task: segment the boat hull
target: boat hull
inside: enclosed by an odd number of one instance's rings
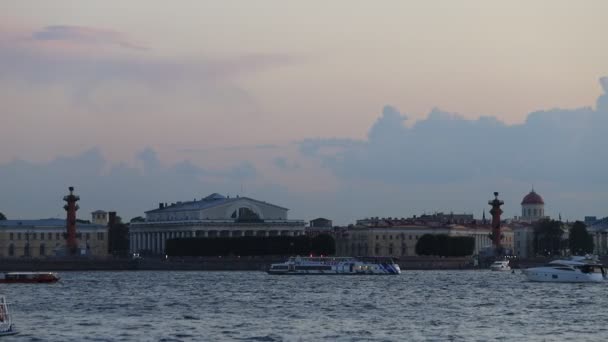
[[[555,270],[539,267],[541,268],[532,268],[523,270],[523,273],[529,281],[538,282],[553,282],[576,283],[586,283],[603,282],[605,277],[600,273],[583,273],[575,271],[567,271]]]

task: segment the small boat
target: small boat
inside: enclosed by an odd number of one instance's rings
[[[14,335],[18,333],[14,328],[12,322],[8,307],[6,300],[4,296],[0,296],[0,336]]]
[[[286,262],[273,264],[270,267],[266,272],[270,274],[287,275],[390,275],[396,275],[401,273],[399,265],[394,262],[392,258],[370,257],[363,258],[359,257],[298,257],[290,257]]]
[[[606,271],[603,265],[596,260],[586,257],[572,257],[571,259],[550,261],[552,262],[544,266],[529,268],[522,271],[529,281],[550,282],[601,282],[605,281],[606,275]]]
[[[6,272],[4,273],[0,273],[0,283],[52,283],[56,282],[60,279],[55,272]]]
[[[502,261],[497,261],[493,262],[490,266],[490,269],[493,271],[511,271],[511,268],[508,260],[500,260]]]

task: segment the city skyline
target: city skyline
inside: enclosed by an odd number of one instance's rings
[[[72,184],[83,195],[83,210],[116,210],[125,218],[139,216],[159,202],[187,200],[214,192],[247,195],[291,208],[290,217],[307,219],[324,216],[344,225],[366,216],[409,216],[426,212],[470,212],[479,218],[494,190],[505,200],[505,217],[518,216],[520,199],[533,187],[546,198],[549,216],[573,220],[589,215],[606,216],[602,203],[608,200],[608,189],[602,171],[608,167],[608,151],[602,137],[608,126],[608,48],[604,42],[608,24],[602,19],[608,4],[600,0],[576,4],[565,1],[543,1],[496,4],[472,0],[457,3],[396,1],[383,4],[345,2],[287,4],[276,0],[252,4],[184,0],[179,6],[147,1],[89,3],[20,1],[0,3],[0,96],[4,125],[0,125],[0,210],[10,218],[62,217],[55,200]]]

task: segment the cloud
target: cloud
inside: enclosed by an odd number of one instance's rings
[[[147,48],[129,41],[124,34],[116,31],[87,27],[62,25],[46,26],[43,30],[34,31],[31,35],[31,39],[39,41],[63,41],[78,44],[103,45],[112,45],[130,49],[141,50],[146,50]]]
[[[123,164],[110,164],[102,155],[98,148],[93,148],[75,156],[69,157],[58,157],[47,163],[35,163],[19,160],[0,165],[0,186],[3,190],[0,194],[1,212],[10,217],[60,217],[64,215],[61,198],[69,186],[75,186],[82,199],[80,204],[83,209],[79,213],[79,217],[87,217],[89,212],[97,209],[118,210],[120,215],[137,216],[152,208],[156,202],[184,200],[195,197],[200,198],[214,192],[224,193],[229,190],[237,193],[240,185],[245,181],[251,182],[257,178],[257,171],[254,165],[246,161],[224,169],[203,168],[186,160],[170,165],[161,165],[155,151],[148,148],[138,154],[137,159],[143,162],[143,168]]]
[[[129,41],[124,34],[116,31],[87,27],[56,25],[28,32],[10,33],[0,33],[0,80],[24,80],[33,84],[42,85],[62,84],[87,89],[108,81],[130,81],[144,83],[151,86],[170,89],[176,82],[213,85],[245,74],[291,64],[295,60],[290,56],[278,53],[250,53],[224,58],[215,58],[208,56],[196,56],[178,59],[169,59],[151,56],[140,44]],[[107,49],[108,45],[134,51],[127,53]]]

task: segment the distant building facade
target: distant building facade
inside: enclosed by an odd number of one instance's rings
[[[342,256],[371,256],[394,257],[408,257],[417,256],[415,251],[418,240],[425,234],[456,236],[466,236],[473,237],[475,241],[475,246],[473,254],[478,254],[483,250],[493,245],[490,238],[491,226],[472,223],[467,225],[449,224],[431,220],[427,217],[425,223],[411,223],[414,218],[408,219],[369,219],[356,221],[361,224],[336,230],[336,254]],[[503,238],[502,243],[505,249],[513,250],[513,231],[508,227],[502,227]]]
[[[66,219],[42,219],[40,220],[8,220],[0,221],[0,257],[15,258],[43,258],[57,256],[61,256],[66,250]],[[77,223],[77,236],[78,254],[85,255],[103,257],[107,256],[107,226],[95,224],[91,224]]]
[[[199,200],[167,204],[160,202],[158,208],[146,212],[145,222],[132,222],[129,228],[130,252],[135,253],[164,254],[166,240],[173,238],[186,237],[230,237],[253,236],[296,236],[303,235],[305,231],[305,222],[301,220],[289,220],[287,215],[288,209],[283,207],[246,197],[226,197],[215,193]]]
[[[108,212],[101,210],[97,210],[91,213],[92,217],[92,221],[91,221],[93,224],[104,225],[104,226],[108,224]]]
[[[596,219],[592,222],[587,225],[587,231],[593,236],[594,246],[594,253],[600,255],[608,255],[608,217],[601,219]]]

